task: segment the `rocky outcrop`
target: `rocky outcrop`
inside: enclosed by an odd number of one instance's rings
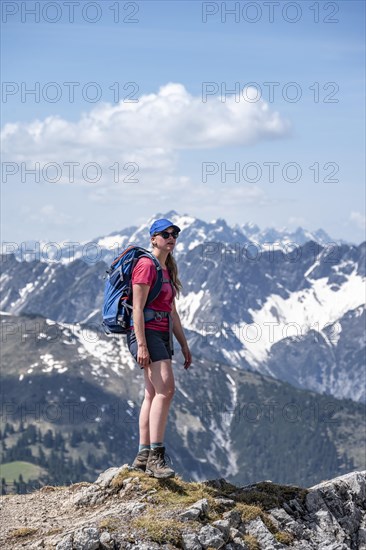
[[[297,539],[292,546],[300,550],[324,549],[331,550],[344,550],[348,549],[361,550],[366,550],[366,472],[353,472],[329,481],[322,482],[309,490],[303,504],[299,503],[296,499],[283,504],[282,508],[271,509],[271,516],[277,527],[290,533]]]
[[[182,481],[179,477],[165,481],[153,479],[125,465],[119,468],[111,468],[102,473],[94,483],[80,483],[65,487],[46,486],[34,493],[26,495],[3,496],[1,502],[2,528],[0,546],[3,550],[25,548],[29,549],[82,550],[151,550],[180,548],[187,550],[267,550],[292,548],[298,550],[366,550],[366,472],[353,472],[307,489],[285,485],[278,485],[268,481],[238,488],[222,479],[198,483]]]

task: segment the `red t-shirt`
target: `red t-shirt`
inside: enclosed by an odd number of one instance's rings
[[[132,273],[132,285],[137,283],[146,284],[152,288],[156,280],[157,276],[156,268],[152,260],[146,257],[141,257],[137,263]],[[150,303],[148,307],[157,311],[163,311],[172,312],[172,304],[175,294],[175,290],[170,281],[169,271],[167,269],[163,269],[163,280],[167,280],[169,282],[163,282],[161,290],[157,298]],[[162,331],[169,331],[169,322],[168,317],[165,317],[160,320],[153,320],[145,322],[145,328],[149,328]]]

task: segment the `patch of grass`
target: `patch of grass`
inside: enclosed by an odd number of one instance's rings
[[[294,536],[287,532],[282,531],[278,532],[274,535],[277,541],[283,544],[287,545],[291,545],[294,541]]]
[[[109,517],[103,518],[99,523],[98,525],[100,529],[104,529],[110,531],[116,531],[120,525],[120,519],[115,517],[111,516]]]
[[[45,536],[49,536],[60,533],[64,530],[61,528],[53,528],[51,529],[44,534]]]
[[[147,492],[155,489],[154,498],[154,502],[158,504],[165,504],[175,506],[188,506],[203,498],[213,498],[214,492],[210,488],[206,488],[204,484],[197,482],[185,482],[178,475],[173,479],[160,480],[149,476],[142,472],[129,472],[123,471],[112,480],[112,484],[115,488],[122,487],[123,481],[129,477],[138,477],[142,491]]]
[[[253,520],[258,517],[261,519],[269,531],[273,534],[279,533],[277,528],[271,519],[265,511],[261,507],[253,505],[249,505],[242,503],[238,503],[236,508],[241,514],[242,520],[244,523]]]
[[[38,465],[25,461],[15,461],[1,464],[0,471],[0,476],[5,478],[6,482],[13,482],[14,479],[18,480],[19,474],[21,474],[25,482],[27,482],[31,479],[35,480],[39,478],[46,473],[46,470]]]
[[[153,510],[143,516],[138,518],[132,519],[131,523],[132,527],[139,529],[145,532],[147,538],[159,544],[166,543],[170,543],[181,548],[182,542],[182,533],[186,526],[185,524],[174,519],[157,518],[156,512]]]
[[[117,491],[119,489],[123,487],[123,483],[125,479],[132,478],[139,478],[140,480],[144,479],[148,477],[144,472],[140,472],[137,470],[128,470],[127,468],[122,470],[112,479],[111,483],[111,487]]]
[[[36,528],[27,527],[23,527],[21,528],[15,529],[11,531],[10,532],[8,536],[14,538],[26,537],[31,535],[38,531],[38,529]]]
[[[303,504],[305,500],[308,490],[299,487],[287,485],[282,485],[266,482],[261,482],[251,489],[242,489],[238,492],[236,490],[235,499],[246,504],[254,504],[259,506],[266,510],[276,507],[281,507],[286,500],[297,499]]]
[[[254,536],[250,535],[244,535],[243,538],[243,540],[248,547],[248,550],[260,550],[260,548],[259,544],[257,540]]]
[[[238,503],[235,509],[239,511],[241,515],[243,523],[244,522],[250,521],[258,517],[262,517],[263,513],[263,511],[260,507],[252,505],[250,505],[242,503]]]

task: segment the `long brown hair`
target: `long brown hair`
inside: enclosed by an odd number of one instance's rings
[[[171,252],[169,252],[166,261],[166,266],[168,270],[172,283],[176,292],[176,297],[179,298],[180,293],[183,288],[183,286],[179,278],[178,273],[178,267],[176,261]],[[156,246],[152,243],[151,243],[152,247]],[[157,235],[152,235],[155,236]]]
[[[178,299],[179,297],[180,291],[181,291],[183,287],[181,282],[178,276],[178,269],[176,261],[171,252],[169,252],[169,253],[166,260],[166,265],[168,270],[174,287],[176,291],[176,295]]]

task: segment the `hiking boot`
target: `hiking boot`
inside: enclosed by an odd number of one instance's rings
[[[137,455],[132,464],[132,468],[136,469],[137,470],[145,471],[149,455],[149,449],[139,451]]]
[[[165,456],[169,461],[170,459],[169,455],[165,455],[165,446],[160,446],[150,450],[148,460],[146,466],[146,473],[148,473],[150,477],[154,477],[160,479],[170,478],[175,476],[174,470],[168,467],[166,463]]]

